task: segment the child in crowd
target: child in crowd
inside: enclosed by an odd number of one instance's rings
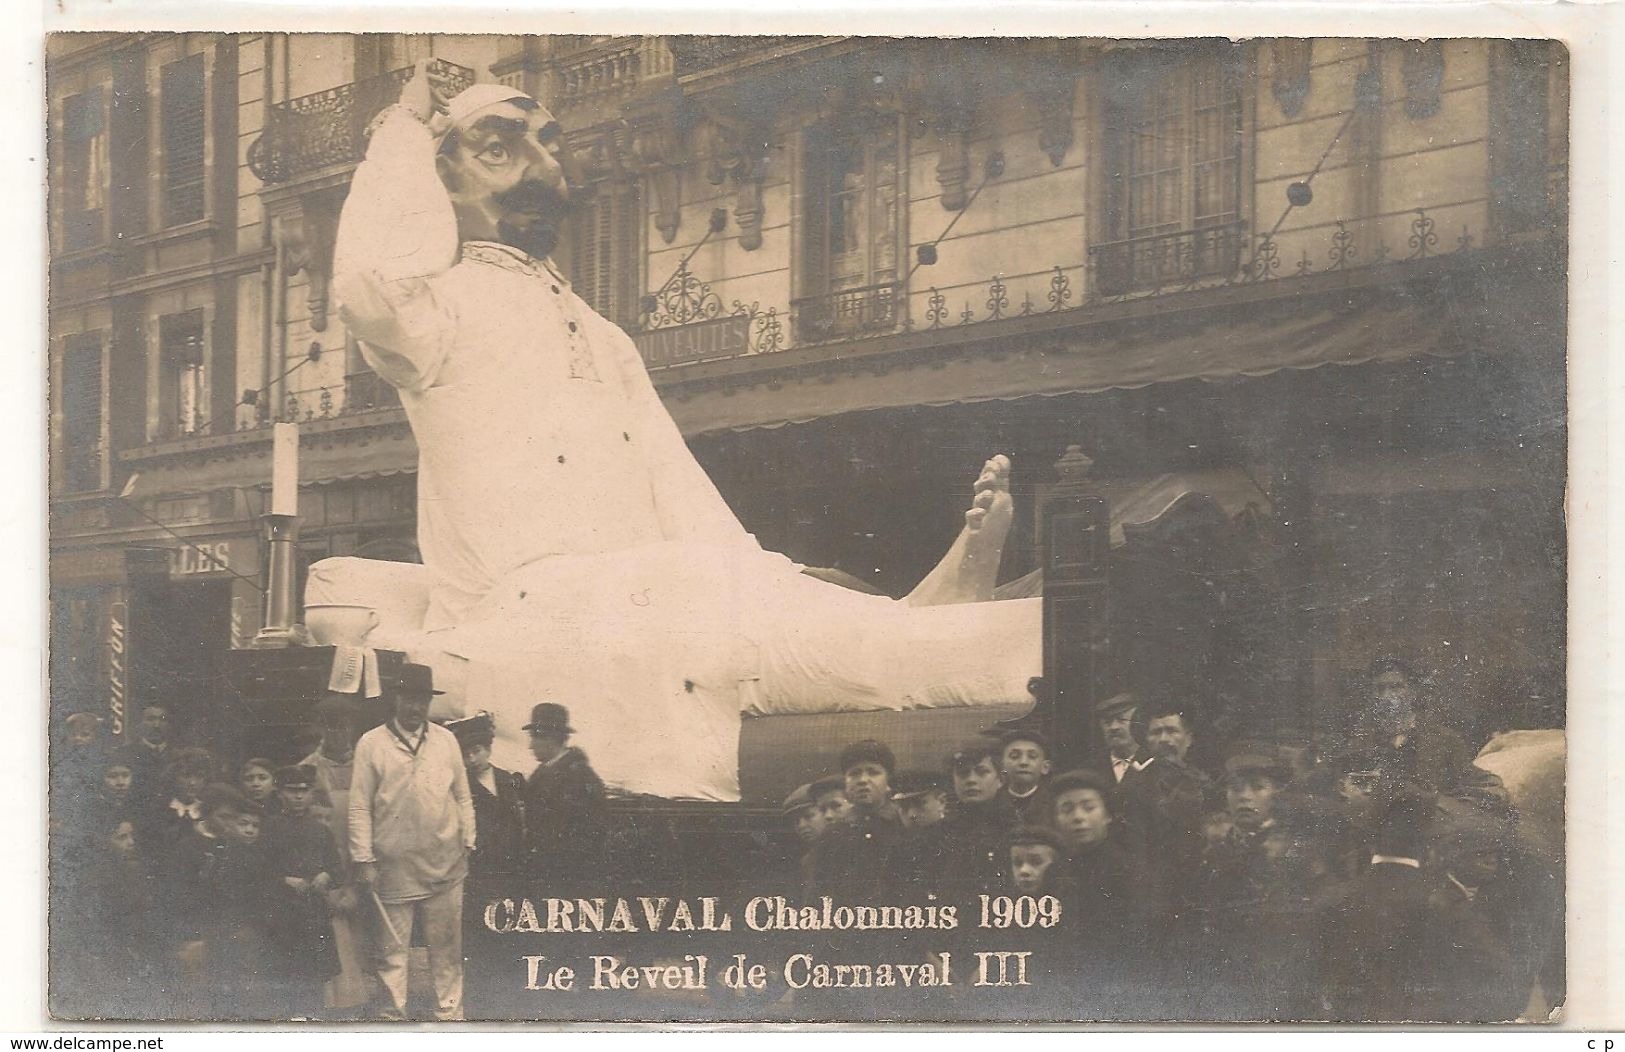
[[[119,749],[106,755],[101,768],[102,812],[131,819],[133,776],[133,764],[127,754]]]
[[[1051,771],[1051,747],[1048,737],[1036,729],[1018,729],[1007,732],[1002,738],[1001,766],[1005,780],[1004,793],[1018,819],[1024,823],[1038,823],[1043,817],[1033,809],[1041,799],[1040,790]]]
[[[211,784],[199,792],[196,806],[201,818],[176,837],[169,855],[169,915],[172,925],[173,954],[182,987],[183,1013],[192,1019],[261,1018],[266,1013],[255,976],[263,962],[263,932],[268,920],[265,867],[258,839],[262,810],[232,785]]]
[[[846,797],[844,779],[838,776],[829,776],[811,783],[809,791],[819,813],[822,817],[826,834],[834,828],[846,824],[852,810],[850,802]]]
[[[811,878],[816,846],[828,830],[828,822],[812,796],[812,782],[800,786],[787,796],[781,808],[781,816],[786,822],[794,843],[789,857],[794,861],[788,868],[787,883],[797,895],[805,891]]]
[[[275,779],[276,766],[268,759],[254,757],[244,761],[239,768],[238,787],[249,800],[259,805],[267,816],[275,814],[281,808]]]
[[[935,826],[946,819],[948,806],[948,791],[939,777],[931,774],[899,775],[897,791],[893,793],[893,802],[898,809],[899,819],[906,828],[913,830]]]
[[[946,841],[945,882],[965,893],[990,893],[1003,885],[1008,864],[1008,831],[1016,824],[1014,809],[1004,794],[1005,782],[1001,767],[1001,743],[986,737],[968,740],[951,754],[947,765],[953,781],[955,804],[943,827]]]
[[[1009,886],[1013,894],[1036,896],[1056,893],[1056,885],[1061,884],[1064,867],[1057,867],[1056,862],[1065,856],[1060,837],[1051,829],[1041,826],[1018,826],[1009,836]]]
[[[903,830],[891,801],[891,780],[895,771],[895,756],[887,745],[872,739],[846,746],[839,759],[846,799],[852,807],[843,824],[828,831],[818,845],[813,867],[814,892],[881,899],[889,885]]]
[[[161,789],[157,796],[161,803],[149,814],[147,828],[142,831],[155,852],[162,852],[179,843],[198,821],[203,819],[202,790],[208,785],[214,770],[214,757],[205,749],[196,746],[178,749],[163,772]]]
[[[327,825],[311,811],[317,774],[311,765],[282,767],[274,774],[281,811],[267,818],[263,839],[274,919],[268,930],[267,979],[281,997],[276,1017],[286,1019],[316,1019],[323,1005],[323,985],[340,970],[329,910],[328,893],[340,876],[341,860]]]

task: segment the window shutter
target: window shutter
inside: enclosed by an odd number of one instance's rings
[[[61,409],[63,421],[62,482],[66,492],[85,492],[101,488],[102,378],[102,344],[99,335],[82,335],[70,338],[61,363]]]
[[[205,215],[204,183],[205,179],[206,102],[204,55],[196,54],[165,66],[162,71],[161,87],[164,154],[164,223],[174,225],[201,220]]]
[[[148,203],[146,195],[150,180],[147,95],[143,52],[134,48],[132,53],[121,55],[115,68],[109,137],[110,149],[112,228],[115,235],[136,236],[146,232],[148,224]]]
[[[622,186],[618,197],[617,234],[615,247],[616,271],[610,318],[629,330],[636,325],[639,312],[638,308],[644,216],[640,183],[630,179]]]

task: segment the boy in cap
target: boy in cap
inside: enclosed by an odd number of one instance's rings
[[[526,782],[523,804],[531,875],[547,880],[573,882],[587,878],[600,858],[605,825],[605,787],[580,749],[567,744],[573,731],[566,706],[545,702],[534,705],[529,722],[522,727],[529,735],[532,754],[539,763]]]
[[[1001,767],[1005,778],[1004,794],[1018,819],[1025,823],[1036,822],[1040,817],[1034,806],[1040,800],[1040,791],[1051,772],[1052,745],[1044,732],[1034,729],[1015,729],[1006,732],[1002,737]]]
[[[895,758],[889,746],[871,739],[847,745],[838,758],[846,798],[852,808],[844,824],[830,830],[819,844],[813,866],[813,885],[816,892],[877,900],[890,889],[903,830],[891,801],[891,780],[895,772]]]
[[[1052,828],[1036,825],[1021,825],[1012,830],[1008,838],[1009,860],[1008,885],[1012,894],[1037,896],[1057,893],[1057,884],[1063,884],[1064,867],[1057,867],[1056,863],[1065,857],[1064,847],[1059,836]]]
[[[815,848],[827,831],[828,825],[812,794],[813,782],[798,787],[787,796],[781,808],[781,815],[787,823],[795,845],[790,853],[794,861],[790,882],[798,893],[805,890],[811,877]]]
[[[1065,854],[1063,871],[1053,876],[1068,888],[1067,909],[1084,920],[1078,926],[1074,951],[1095,998],[1087,1002],[1089,1018],[1136,1018],[1139,1012],[1155,1010],[1152,1006],[1137,1007],[1133,999],[1142,995],[1152,947],[1148,933],[1154,902],[1145,873],[1137,858],[1119,844],[1115,832],[1111,778],[1089,769],[1077,769],[1054,776],[1045,792],[1050,804],[1049,817]]]
[[[200,1019],[252,1016],[262,1004],[246,986],[263,959],[263,929],[266,918],[266,875],[258,845],[246,836],[251,825],[257,838],[255,806],[234,786],[214,783],[199,791],[197,805],[201,817],[175,836],[165,861],[163,885],[168,896],[166,914],[172,926],[173,951],[186,1012]]]
[[[953,781],[955,801],[952,813],[943,825],[948,854],[946,880],[966,894],[991,893],[1002,884],[1008,863],[1007,850],[1008,832],[1017,824],[1015,808],[1005,796],[1000,743],[984,736],[961,743],[948,757],[947,767]]]
[[[269,949],[267,973],[281,997],[279,1017],[295,1019],[316,1019],[323,1006],[323,986],[340,968],[330,916],[328,894],[342,875],[342,862],[328,826],[312,812],[317,770],[308,764],[277,768],[274,775],[281,811],[268,817],[263,840],[271,881],[273,919],[268,932]]]
[[[947,871],[948,848],[947,821],[950,793],[940,776],[924,773],[899,774],[892,800],[904,830],[897,853],[896,872],[900,880],[932,888],[940,887]]]
[[[947,818],[949,792],[939,777],[928,773],[899,775],[897,787],[891,799],[898,810],[899,819],[906,829],[917,830],[937,825]]]
[[[833,828],[846,824],[852,812],[852,805],[846,796],[844,777],[831,775],[811,783],[809,792],[823,820],[826,835]]]

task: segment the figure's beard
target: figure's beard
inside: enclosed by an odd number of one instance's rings
[[[493,201],[505,212],[497,227],[498,240],[537,258],[549,257],[557,247],[570,206],[568,199],[550,187],[538,182],[525,182],[493,197]]]

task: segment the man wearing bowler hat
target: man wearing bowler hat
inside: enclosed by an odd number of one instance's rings
[[[390,1000],[381,1013],[388,1019],[404,1019],[407,1003],[409,949],[415,920],[421,917],[435,994],[437,1019],[456,1020],[463,1018],[462,907],[469,854],[476,846],[476,820],[462,753],[454,734],[426,719],[434,691],[429,667],[406,663],[392,685],[393,717],[362,736],[356,746],[349,804],[350,850],[363,895],[380,914],[376,919],[377,972]]]
[[[532,874],[545,880],[573,882],[586,876],[600,856],[606,790],[581,749],[568,745],[572,729],[567,707],[546,701],[533,706],[530,721],[521,728],[529,733],[531,750],[538,762],[525,787],[526,838]]]

